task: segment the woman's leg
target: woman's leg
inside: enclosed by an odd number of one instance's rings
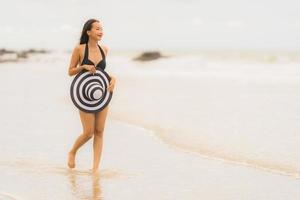
[[[106,106],[103,110],[95,114],[95,127],[93,145],[94,158],[93,163],[93,172],[96,172],[99,166],[99,163],[101,159],[101,156],[103,144],[103,135],[105,124],[107,114],[108,110],[108,106]]]
[[[68,155],[68,165],[70,168],[74,168],[75,166],[75,156],[78,149],[92,137],[93,137],[95,126],[95,114],[93,113],[87,113],[80,110],[79,110],[81,122],[82,122],[83,132],[76,140],[73,146]]]

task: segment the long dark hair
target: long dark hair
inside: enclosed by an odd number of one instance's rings
[[[89,38],[88,34],[87,33],[88,30],[91,30],[92,26],[93,23],[95,22],[99,22],[99,20],[94,19],[90,19],[86,21],[83,27],[80,39],[80,44],[83,44],[88,42]]]

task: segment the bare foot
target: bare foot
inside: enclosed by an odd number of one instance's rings
[[[89,169],[90,173],[93,173],[91,174],[95,175],[99,174],[99,170],[98,169],[92,168],[93,169]]]
[[[68,155],[68,164],[69,168],[74,168],[75,166],[75,154],[71,152],[69,152]]]

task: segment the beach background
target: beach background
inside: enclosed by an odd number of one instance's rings
[[[77,0],[59,1],[13,1],[0,8],[1,18],[10,20],[0,20],[1,51],[0,60],[1,123],[0,156],[0,200],[14,199],[31,200],[43,199],[56,200],[99,199],[104,200],[127,199],[242,200],[294,200],[300,198],[300,124],[300,40],[299,3],[291,0],[285,2],[253,1],[247,3],[233,0],[224,2],[216,1],[134,1],[119,2],[89,1],[89,3]],[[92,140],[88,141],[77,153],[77,167],[71,171],[66,166],[67,152],[82,130],[79,115],[70,98],[69,89],[73,78],[67,75],[72,49],[78,41],[83,23],[90,18],[97,18],[103,23],[104,37],[99,43],[109,46],[109,53],[106,59],[106,71],[114,75],[117,80],[106,123],[104,142],[99,175],[89,174],[92,163]],[[164,56],[146,61],[135,60],[142,52],[158,52]],[[17,4],[18,14],[13,14]]]

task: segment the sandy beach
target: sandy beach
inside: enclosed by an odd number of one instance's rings
[[[65,165],[63,152],[68,150],[63,146],[51,144],[52,148],[62,153],[45,152],[40,156],[20,156],[16,158],[1,159],[1,197],[9,196],[13,199],[142,199],[197,199],[202,198],[218,200],[245,199],[294,199],[299,197],[300,180],[255,169],[197,156],[193,154],[174,149],[155,137],[152,132],[117,121],[109,120],[107,124],[101,170],[99,175],[92,176],[88,170],[91,159],[90,155],[92,147],[90,141],[78,155],[78,168],[74,170],[68,170]],[[41,149],[45,144],[40,143],[34,146]],[[63,142],[68,142],[66,136]]]
[[[112,68],[110,71],[118,75],[119,79],[109,112],[104,135],[104,144],[99,175],[92,175],[89,170],[92,165],[92,140],[88,141],[79,151],[76,158],[77,166],[74,170],[68,169],[66,163],[67,153],[75,138],[80,134],[81,128],[79,116],[69,97],[69,85],[71,78],[67,76],[67,57],[57,57],[57,55],[48,55],[42,58],[37,57],[22,63],[9,63],[1,64],[0,73],[1,92],[2,96],[0,105],[1,115],[0,166],[0,199],[32,200],[39,199],[52,200],[101,199],[105,200],[126,199],[173,199],[196,200],[200,199],[219,200],[264,200],[268,199],[281,200],[292,200],[300,198],[300,179],[296,176],[299,151],[296,148],[298,136],[293,137],[292,130],[285,135],[286,141],[279,141],[286,149],[271,145],[262,137],[256,143],[251,140],[238,140],[243,137],[229,132],[218,132],[217,136],[196,132],[191,132],[199,126],[203,130],[212,130],[219,131],[218,126],[222,127],[231,120],[224,121],[218,120],[224,117],[219,109],[220,118],[213,115],[207,121],[214,119],[214,123],[206,127],[203,120],[199,120],[198,104],[194,104],[194,110],[186,111],[181,107],[176,111],[182,114],[175,117],[170,107],[178,105],[178,101],[170,101],[170,97],[183,101],[190,98],[185,91],[176,96],[176,91],[170,90],[168,98],[163,98],[167,88],[175,82],[166,84],[159,90],[152,90],[156,85],[151,84],[154,78],[163,78],[168,75],[162,71],[156,76],[152,76],[158,68],[154,66],[152,71],[144,65],[144,73],[133,68]],[[286,168],[281,168],[292,174],[260,169],[261,163],[272,163],[268,166],[284,166],[280,156],[291,155],[285,159]],[[218,96],[214,96],[202,85],[210,96],[202,97],[201,105],[221,107],[217,102]],[[156,98],[151,99],[147,95],[160,96],[161,104],[166,109],[160,114],[153,105],[159,106]],[[185,116],[190,113],[190,123],[199,123],[198,126],[190,126],[189,122],[178,123],[180,116]],[[110,66],[125,63],[122,56],[111,60]],[[252,158],[258,167],[243,165],[242,160]],[[233,162],[219,155],[219,151],[234,158]],[[214,76],[205,79],[204,75],[208,68],[203,68],[201,84]],[[295,79],[289,79],[289,83],[296,85],[297,74],[293,73]],[[224,80],[224,74],[219,74],[218,82]],[[175,129],[179,131],[170,133],[163,131]],[[226,72],[236,78],[233,70]],[[241,146],[245,144],[245,148],[235,148],[237,144]],[[141,98],[141,88],[146,91]],[[216,82],[214,91],[219,89]],[[272,140],[266,131],[265,136]],[[248,83],[254,80],[248,77]],[[133,84],[136,80],[141,84]],[[246,92],[252,91],[250,86]],[[179,132],[182,128],[187,132]],[[261,131],[255,135],[257,139]],[[273,137],[273,143],[278,142]],[[146,108],[152,105],[153,109]],[[229,97],[224,101],[229,102]],[[213,112],[217,112],[208,107]],[[224,108],[224,113],[228,111]]]
[[[245,1],[177,0],[127,1],[71,0],[61,1],[14,0],[2,2],[0,9],[0,96],[0,200],[300,200],[300,9],[300,1],[281,1],[259,0]],[[104,90],[103,83],[109,83],[93,76],[73,82],[78,69],[70,69],[77,64],[92,64],[103,69],[116,80],[112,97]],[[88,98],[98,112],[110,100],[104,127],[102,117],[95,118],[96,126],[81,124],[90,117],[80,115],[77,105],[82,105],[85,110],[91,110],[86,102],[72,93]],[[93,131],[97,136],[97,141],[92,137],[81,147],[82,132],[91,135]],[[79,145],[75,158],[75,169],[70,169],[73,165],[72,154]],[[102,152],[98,166],[98,152]],[[97,101],[104,93],[105,97]]]

